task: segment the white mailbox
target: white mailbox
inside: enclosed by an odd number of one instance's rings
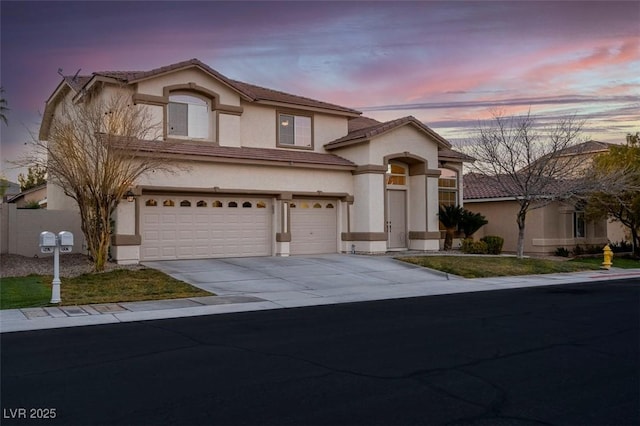
[[[51,232],[47,231],[40,232],[39,244],[42,253],[53,253],[55,247],[56,247],[57,243],[56,239],[56,235]]]
[[[73,246],[74,242],[73,234],[71,232],[67,231],[60,231],[58,235],[60,243],[60,246]]]

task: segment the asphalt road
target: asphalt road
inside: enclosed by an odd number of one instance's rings
[[[5,334],[0,335],[2,370],[1,393],[2,424],[211,425],[241,424],[326,425],[446,425],[640,425],[640,279],[603,283],[534,288],[212,316]]]

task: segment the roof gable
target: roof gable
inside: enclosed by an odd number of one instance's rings
[[[367,123],[363,121],[356,122],[352,130],[345,136],[328,143],[323,146],[328,150],[330,150],[342,147],[370,141],[372,139],[392,131],[403,126],[408,125],[412,126],[436,141],[439,147],[444,148],[451,148],[451,144],[445,139],[438,134],[423,123],[412,116],[408,116],[397,119],[375,124],[372,120]],[[367,124],[372,124],[367,127],[361,127]]]

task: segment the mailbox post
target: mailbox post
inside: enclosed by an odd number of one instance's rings
[[[47,231],[43,231],[40,235],[40,247],[42,253],[54,253],[54,275],[52,283],[52,294],[51,303],[61,303],[60,285],[61,283],[59,276],[59,256],[60,252],[65,253],[69,253],[72,251],[73,241],[73,233],[66,231],[61,231],[57,236],[51,232]]]

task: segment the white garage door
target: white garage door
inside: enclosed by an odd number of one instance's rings
[[[271,254],[271,228],[272,216],[271,201],[267,199],[235,197],[224,198],[181,196],[142,196],[141,227],[142,242],[141,249],[141,259],[147,260],[182,259],[227,257],[264,256]]]
[[[294,200],[291,204],[291,239],[290,250],[291,254],[312,254],[333,253],[337,252],[337,201],[315,200]]]

